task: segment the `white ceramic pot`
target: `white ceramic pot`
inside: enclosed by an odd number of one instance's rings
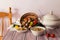
[[[48,14],[42,17],[44,18],[40,19],[40,21],[43,25],[48,26],[53,28],[55,28],[51,26],[56,26],[60,25],[60,20],[57,16],[52,13],[50,14]]]
[[[42,28],[44,30],[42,31],[36,31],[32,30],[34,27],[31,28],[31,31],[34,36],[38,36],[43,34],[45,32],[45,28],[43,27],[37,26],[34,28]]]

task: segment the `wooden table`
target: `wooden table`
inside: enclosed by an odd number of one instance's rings
[[[25,33],[19,33],[15,31],[8,31],[7,36],[6,34],[3,38],[3,40],[36,40],[36,36],[35,36],[30,32],[32,31],[29,31]],[[50,36],[49,40],[60,40],[60,28],[56,28],[58,29],[50,30],[50,33],[53,33],[57,36],[55,38],[51,38]],[[44,36],[39,36],[38,35],[37,40],[48,40],[46,36],[47,35],[42,35]]]

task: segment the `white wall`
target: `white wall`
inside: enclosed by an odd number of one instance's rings
[[[41,15],[42,14],[49,13],[52,9],[54,12],[54,14],[58,14],[59,16],[60,12],[60,0],[0,0],[0,11],[4,11],[8,12],[8,7],[12,7],[13,9],[12,8],[13,12],[12,10],[13,14],[16,8],[19,10],[19,14],[21,15],[25,13],[26,12],[27,12],[31,11],[36,12],[36,13]],[[39,12],[40,9],[42,13]],[[14,8],[15,8],[15,9],[14,10]]]
[[[58,14],[56,15],[60,17],[60,0],[0,0],[0,11],[8,12],[9,11],[8,8],[11,7],[12,7],[13,18],[13,22],[14,22],[18,19],[15,20],[15,18],[21,17],[24,13],[29,12],[33,12],[37,13],[38,17],[40,14],[40,16],[50,12],[52,9],[54,12],[54,14]],[[19,14],[20,14],[20,15],[19,16]]]

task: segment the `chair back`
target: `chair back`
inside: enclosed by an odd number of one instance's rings
[[[13,23],[12,22],[12,16],[11,7],[9,7],[9,13],[4,12],[0,12],[0,18],[2,18],[2,25],[1,30],[2,28],[1,32],[1,36],[3,36],[4,26],[4,18],[7,17],[9,18],[9,24]]]

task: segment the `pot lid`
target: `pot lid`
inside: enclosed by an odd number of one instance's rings
[[[50,12],[52,13],[46,14],[47,15],[43,16],[43,20],[55,20],[56,21],[60,19],[55,15],[54,16],[53,11]]]

